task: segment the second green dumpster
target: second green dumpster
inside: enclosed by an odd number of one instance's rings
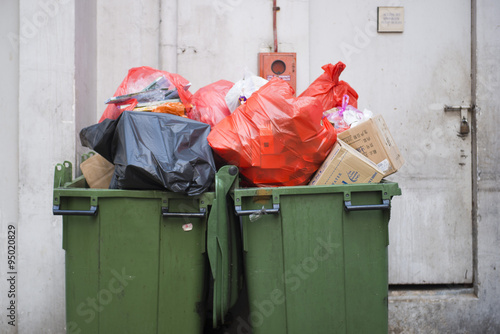
[[[402,193],[396,183],[381,183],[332,186],[313,186],[235,189],[234,194],[235,212],[243,218],[243,240],[245,269],[250,311],[246,324],[252,327],[254,334],[265,333],[350,333],[354,334],[369,333],[388,333],[388,266],[387,247],[391,197]]]

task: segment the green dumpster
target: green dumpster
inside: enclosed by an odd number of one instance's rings
[[[240,322],[240,329],[252,327],[254,334],[265,333],[313,333],[317,334],[326,333],[388,333],[388,224],[390,216],[391,197],[402,194],[397,183],[389,183],[329,186],[313,186],[235,189],[233,194],[236,214],[242,216],[245,275],[249,302],[249,315]]]
[[[189,196],[170,192],[138,190],[89,189],[83,177],[72,180],[72,163],[66,162],[55,167],[53,214],[63,215],[63,246],[66,258],[66,303],[67,333],[95,334],[130,333],[203,333],[208,308],[214,307],[214,327],[224,322],[224,316],[233,303],[238,293],[237,282],[239,270],[235,259],[231,257],[232,237],[237,233],[222,228],[230,219],[225,199],[238,171],[226,168],[215,177],[225,180],[219,182],[220,200],[213,191],[197,196]],[[212,231],[209,243],[220,249],[213,254],[218,260],[211,271],[207,254],[207,227],[210,222],[219,226],[219,230]],[[218,286],[217,295],[212,302],[207,300],[209,290],[208,283],[212,270],[213,284]]]

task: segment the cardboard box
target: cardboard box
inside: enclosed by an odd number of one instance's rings
[[[80,168],[90,188],[104,189],[108,189],[114,172],[114,165],[98,154],[95,154],[80,164]]]
[[[379,183],[383,177],[383,172],[370,160],[341,140],[338,139],[332,150],[322,165],[318,170],[308,185],[329,185],[342,184],[365,183]]]
[[[376,115],[370,119],[358,124],[358,125],[338,134],[338,138],[352,147],[377,164],[378,168],[384,172],[384,177],[394,173],[401,168],[404,163],[404,159],[401,155],[399,150],[395,143],[383,118],[381,115]]]

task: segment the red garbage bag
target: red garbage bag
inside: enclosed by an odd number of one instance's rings
[[[311,96],[319,98],[323,106],[323,111],[329,110],[335,107],[338,107],[342,105],[342,98],[346,93],[349,97],[349,104],[356,108],[357,108],[357,104],[358,94],[346,81],[339,81],[339,77],[346,66],[343,62],[338,62],[336,65],[328,64],[321,67],[325,72],[316,79],[299,97]]]
[[[228,91],[233,87],[234,83],[224,80],[220,80],[201,88],[192,95],[192,102],[193,107],[188,114],[188,118],[208,124],[212,127],[231,114],[229,109],[225,101],[225,97]]]
[[[190,84],[188,80],[177,74],[173,74],[168,72],[159,70],[146,66],[131,68],[127,75],[118,88],[113,96],[120,96],[128,94],[140,92],[153,83],[162,76],[166,79],[166,86],[170,89],[176,89],[180,99],[184,105],[187,111],[191,109],[191,101],[192,95],[188,90]],[[99,121],[99,123],[106,119],[110,119],[115,120],[125,110],[132,111],[137,104],[137,100],[132,99],[126,103],[130,105],[122,110],[118,104],[108,104]]]
[[[207,139],[215,153],[224,163],[237,165],[240,169],[243,184],[250,186],[290,186],[307,184],[311,177],[325,159],[336,140],[336,133],[332,125],[327,121],[322,121],[322,106],[319,99],[312,97],[293,97],[294,91],[288,83],[278,78],[273,78],[270,82],[263,86],[229,116],[224,119],[213,128]]]

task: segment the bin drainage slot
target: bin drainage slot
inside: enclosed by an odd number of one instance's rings
[[[206,209],[204,208],[200,208],[200,212],[170,212],[168,211],[168,207],[162,207],[162,216],[165,217],[171,217],[192,218],[201,218],[205,217],[206,213]]]
[[[384,199],[382,204],[366,205],[353,205],[352,206],[351,201],[344,201],[345,207],[346,212],[353,211],[376,210],[389,210],[390,208],[390,200],[386,199]]]
[[[97,213],[98,207],[96,206],[91,206],[90,210],[61,210],[59,205],[54,205],[53,208],[53,215],[77,216],[95,216]]]
[[[266,214],[279,214],[280,210],[280,204],[273,204],[273,209],[265,209],[265,208],[258,210],[243,210],[242,211],[241,206],[235,206],[236,215],[239,216],[248,216],[254,214],[259,214],[257,215]]]

